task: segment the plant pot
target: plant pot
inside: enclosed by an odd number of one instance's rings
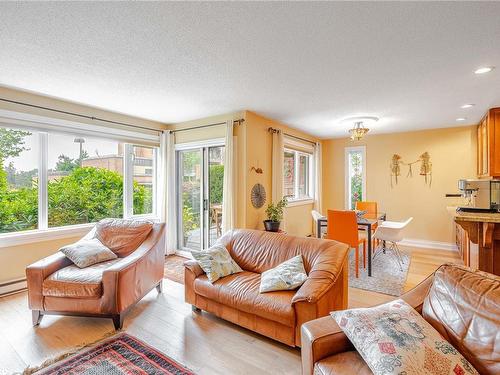
[[[265,230],[271,232],[278,232],[280,227],[280,222],[276,221],[266,220],[262,221],[264,222]]]

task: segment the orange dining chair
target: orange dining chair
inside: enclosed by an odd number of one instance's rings
[[[328,239],[335,240],[349,245],[350,247],[355,249],[355,275],[357,279],[359,276],[359,245],[363,244],[363,266],[366,267],[366,239],[359,236],[356,213],[353,211],[346,211],[328,210],[327,232],[326,237]]]
[[[369,214],[376,215],[378,212],[377,202],[369,201],[357,201],[355,205],[355,209],[359,211],[365,211]],[[373,244],[372,248],[376,248],[375,247],[378,242],[379,241],[372,236],[373,240]],[[372,225],[372,234],[375,234],[374,233],[377,228],[377,223],[376,223]],[[361,227],[359,228],[365,231],[366,231],[366,227]]]

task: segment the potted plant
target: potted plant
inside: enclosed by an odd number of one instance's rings
[[[271,202],[268,206],[266,210],[266,214],[268,219],[264,221],[265,230],[272,232],[279,232],[280,224],[283,219],[283,210],[288,204],[286,197],[283,197],[281,200],[275,203]]]

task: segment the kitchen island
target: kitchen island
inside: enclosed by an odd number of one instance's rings
[[[491,273],[496,275],[500,275],[500,213],[460,212],[456,212],[456,207],[448,207],[449,212],[452,214],[456,225],[456,240],[457,246],[465,265],[477,269]]]

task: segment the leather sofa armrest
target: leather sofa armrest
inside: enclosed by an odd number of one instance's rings
[[[319,361],[329,356],[347,351],[355,350],[353,346],[347,337],[332,317],[328,316],[310,321],[303,324],[301,330],[301,337],[302,375],[312,375],[314,371],[314,364]]]
[[[43,281],[50,275],[60,269],[73,264],[64,254],[57,252],[26,267],[26,275],[28,291],[28,302],[30,309],[37,310],[43,310],[42,289]]]
[[[434,273],[433,273],[421,282],[416,286],[402,295],[400,297],[417,311],[421,314],[424,301],[426,297],[433,282],[434,277]]]
[[[204,274],[205,273],[196,260],[189,260],[184,262],[185,269],[189,270],[190,271],[194,274],[195,277],[198,277]]]
[[[313,278],[309,277],[299,289],[296,293],[292,299],[293,304],[300,302],[304,302],[315,303],[332,287],[334,283],[331,279],[325,278]]]
[[[184,263],[184,273],[185,295],[185,302],[190,304],[194,306],[196,305],[196,294],[194,290],[194,284],[196,279],[200,276],[204,274],[204,272],[196,260],[189,260]]]
[[[164,228],[165,224],[155,224],[154,228],[150,234],[142,244],[133,252],[108,268],[103,273],[103,298],[102,305],[104,310],[109,313],[119,313],[132,305],[139,300],[163,279],[165,259],[165,243]]]
[[[343,271],[347,264],[348,250],[348,245],[340,243],[335,243],[334,247],[335,251],[335,255],[333,257],[331,254],[322,261],[317,263],[310,272],[307,279],[304,283],[298,290],[292,299],[292,303],[303,302],[315,303],[319,301],[323,295],[327,293],[332,286],[340,279]]]

